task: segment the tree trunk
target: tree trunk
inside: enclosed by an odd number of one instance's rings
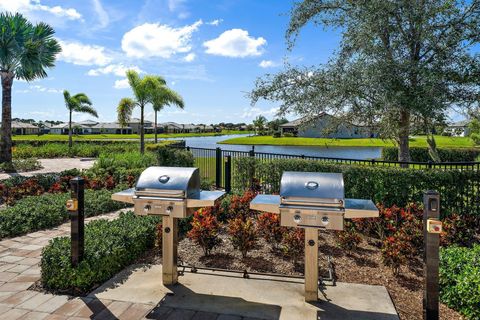
[[[12,131],[11,124],[12,126],[11,109],[11,94],[13,81],[14,77],[13,73],[9,72],[1,72],[2,90],[2,121],[1,128],[0,151],[0,163],[4,163],[3,162],[11,164],[12,160]]]
[[[72,112],[70,109],[69,116],[69,133],[68,131],[69,137],[69,148],[72,148],[73,144],[72,137]]]
[[[140,123],[140,153],[143,154],[144,154],[144,146],[145,148],[144,141],[144,107],[143,105],[139,108],[141,108]]]
[[[403,109],[400,111],[399,131],[399,135],[398,139],[399,145],[398,161],[403,162],[410,162],[409,142],[410,122],[410,111]],[[405,164],[401,164],[401,167],[408,167],[408,163],[403,163]]]
[[[155,132],[155,144],[159,143],[158,142],[157,133],[157,111],[155,111],[155,123],[154,127],[156,128],[154,128]]]

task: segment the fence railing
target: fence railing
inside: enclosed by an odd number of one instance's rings
[[[268,161],[278,159],[302,159],[319,161],[347,165],[358,165],[388,167],[418,169],[416,170],[434,169],[443,170],[480,171],[480,162],[444,162],[440,163],[430,162],[410,162],[388,161],[372,159],[356,159],[342,158],[322,157],[306,155],[256,152],[254,147],[248,151],[225,150],[220,148],[211,149],[207,148],[188,147],[183,144],[176,144],[171,147],[189,150],[193,155],[195,159],[195,165],[200,168],[202,178],[210,180],[218,188],[223,188],[230,192],[232,184],[232,176],[237,174],[235,166],[231,164],[236,158],[251,157],[261,161]]]

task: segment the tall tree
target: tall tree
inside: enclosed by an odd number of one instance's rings
[[[2,87],[2,121],[0,137],[0,162],[11,163],[12,158],[12,154],[11,150],[12,146],[11,109],[12,95],[11,94],[13,82],[15,78],[28,81],[32,81],[38,78],[43,78],[47,77],[46,69],[54,67],[56,55],[61,52],[61,48],[58,42],[53,38],[54,30],[48,25],[41,22],[34,25],[27,20],[22,15],[18,14],[0,13],[0,72]]]
[[[469,50],[480,40],[480,0],[425,0],[413,1],[409,0],[389,1],[382,0],[360,1],[325,0],[321,1],[305,0],[295,3],[291,13],[290,25],[286,33],[288,47],[292,49],[302,28],[310,23],[340,30],[342,34],[341,42],[338,50],[328,63],[317,67],[296,67],[287,65],[286,70],[274,75],[267,75],[257,80],[256,87],[251,93],[252,103],[262,98],[282,102],[281,113],[291,111],[312,118],[324,111],[348,120],[353,119],[377,126],[382,137],[395,139],[399,144],[399,161],[410,161],[409,142],[410,126],[413,119],[433,119],[443,117],[451,107],[466,109],[478,106],[480,65],[479,57]]]
[[[82,93],[79,93],[73,96],[66,90],[64,90],[63,94],[66,107],[69,112],[69,148],[71,148],[73,144],[72,133],[73,135],[72,120],[72,116],[73,112],[90,114],[91,115],[98,118],[98,115],[96,111],[92,106],[92,103],[86,94]]]
[[[157,130],[157,113],[161,111],[165,106],[172,105],[182,109],[184,108],[184,102],[182,97],[178,93],[164,85],[163,85],[153,92],[152,105],[154,110],[155,116],[154,124],[155,136],[155,143],[158,143]],[[163,82],[163,78],[159,78],[159,82],[161,83]]]
[[[144,130],[144,112],[145,108],[148,104],[152,104],[157,94],[156,93],[161,90],[166,85],[166,81],[162,77],[151,75],[147,75],[142,78],[135,70],[128,70],[126,73],[127,78],[134,95],[134,99],[130,98],[122,98],[117,108],[118,120],[122,126],[126,126],[130,119],[133,111],[136,107],[140,107],[140,151],[143,155],[145,149]]]

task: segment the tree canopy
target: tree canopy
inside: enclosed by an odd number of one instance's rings
[[[287,42],[290,49],[294,47],[302,28],[311,23],[329,29],[341,30],[341,41],[338,49],[328,62],[320,66],[302,67],[287,65],[285,70],[277,74],[268,74],[258,79],[251,95],[252,103],[264,99],[282,102],[280,113],[294,112],[312,118],[324,111],[347,120],[354,120],[375,126],[383,137],[395,139],[400,145],[399,160],[409,161],[408,138],[412,122],[420,121],[426,126],[433,126],[434,121],[444,119],[451,107],[464,111],[478,106],[480,65],[478,55],[471,52],[472,47],[480,41],[480,1],[426,0],[417,1],[403,0],[396,1],[374,0],[368,1],[316,0],[305,0],[295,3],[292,9],[290,23],[286,32]]]

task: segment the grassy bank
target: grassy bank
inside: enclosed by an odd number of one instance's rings
[[[82,135],[74,135],[73,139],[76,141],[95,140],[139,139],[140,136],[137,134],[86,134]],[[252,132],[248,131],[228,130],[223,130],[222,132],[210,133],[186,133],[164,134],[158,134],[158,138],[173,138],[192,137],[213,136],[220,135],[243,134],[248,134]],[[52,134],[46,134],[44,135],[17,135],[13,136],[13,140],[20,141],[28,140],[29,141],[68,141],[68,135]],[[155,134],[146,134],[145,137],[147,139],[153,139]]]
[[[260,145],[296,146],[308,146],[331,147],[379,147],[394,146],[394,142],[391,140],[384,140],[376,138],[356,139],[338,139],[316,138],[288,137],[275,138],[271,136],[249,136],[230,139],[220,142],[222,144]],[[449,148],[454,148],[473,147],[474,145],[473,141],[469,138],[465,137],[457,137],[435,136],[438,147]],[[427,147],[426,136],[416,136],[410,138],[410,147]]]

